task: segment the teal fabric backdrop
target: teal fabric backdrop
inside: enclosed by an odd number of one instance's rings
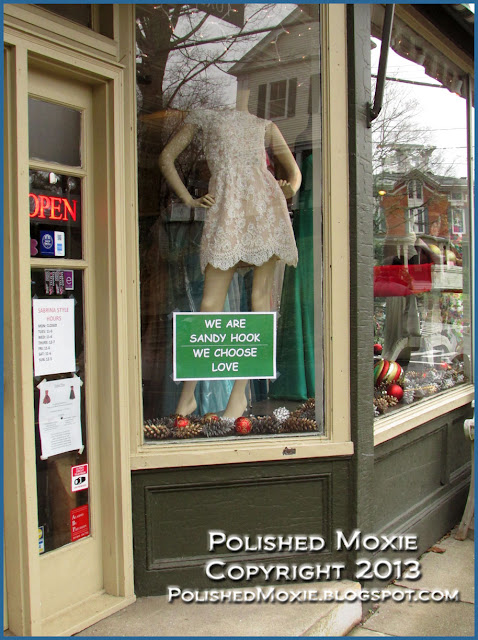
[[[299,256],[297,268],[287,266],[285,270],[278,327],[277,344],[277,370],[280,376],[271,384],[269,397],[277,399],[302,400],[315,396],[314,339],[314,280],[313,257],[313,192],[312,153],[304,161],[302,165],[303,180],[299,195],[299,209],[294,218],[293,225]]]

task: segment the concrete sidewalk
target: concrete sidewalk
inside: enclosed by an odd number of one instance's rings
[[[78,636],[130,636],[237,637],[298,636],[332,637],[345,635],[362,619],[362,607],[358,598],[353,602],[293,602],[255,603],[187,604],[180,602],[169,603],[165,596],[139,598],[134,604],[81,632]],[[296,584],[277,587],[276,593],[319,590],[338,591],[341,597],[345,591],[360,591],[360,583],[341,580],[337,582]],[[253,589],[234,589],[234,591],[252,591]],[[268,591],[272,587],[266,586],[263,591]]]
[[[168,603],[165,596],[139,598],[134,604],[79,633],[80,637],[101,636],[113,637],[128,636],[242,637],[303,636],[330,637],[345,636],[430,636],[472,637],[474,633],[474,543],[471,538],[462,542],[455,540],[452,533],[435,544],[436,550],[427,552],[420,560],[422,577],[419,581],[401,581],[387,588],[395,590],[432,591],[459,590],[461,602],[385,602],[369,612],[369,616],[362,622],[362,604],[358,598],[355,602],[247,604],[187,604],[180,602]],[[342,581],[277,587],[282,591],[303,589],[332,590],[361,590],[357,582]]]
[[[365,620],[347,635],[371,637],[379,636],[400,637],[412,636],[417,637],[447,636],[454,637],[474,637],[475,600],[474,595],[474,542],[471,538],[461,541],[454,539],[454,529],[420,558],[422,578],[416,581],[397,580],[390,590],[399,591],[414,591],[413,598],[418,592],[429,591],[452,592],[458,589],[460,596],[460,602],[440,602],[395,602],[390,600],[380,604]]]

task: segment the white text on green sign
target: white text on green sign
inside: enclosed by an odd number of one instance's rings
[[[174,380],[249,379],[276,378],[276,314],[272,312],[261,312],[225,313],[173,313],[173,374]]]

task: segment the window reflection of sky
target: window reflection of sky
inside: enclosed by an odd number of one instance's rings
[[[388,58],[387,71],[387,78],[392,78],[407,81],[402,84],[389,79],[386,84],[400,85],[400,93],[404,99],[415,99],[419,104],[419,110],[413,117],[413,121],[416,125],[417,133],[424,134],[428,139],[427,143],[436,148],[437,153],[441,153],[443,162],[441,172],[448,173],[457,177],[465,177],[467,170],[466,159],[467,155],[466,134],[466,103],[464,99],[446,89],[441,87],[437,81],[426,74],[422,66],[407,60],[390,49]],[[380,52],[380,41],[375,38],[371,39],[377,46],[371,50],[372,66],[372,75],[377,73]],[[425,83],[432,86],[422,86],[414,82]]]

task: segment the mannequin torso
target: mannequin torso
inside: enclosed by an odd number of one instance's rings
[[[186,119],[186,124],[193,124],[200,138],[211,174],[209,193],[213,194],[215,199],[207,214],[201,244],[201,266],[204,271],[207,264],[225,270],[240,263],[258,266],[266,262],[273,256],[283,259],[288,264],[297,265],[297,251],[284,195],[279,185],[267,168],[265,146],[266,132],[271,138],[271,123],[259,118],[245,111],[204,109],[191,112]]]

